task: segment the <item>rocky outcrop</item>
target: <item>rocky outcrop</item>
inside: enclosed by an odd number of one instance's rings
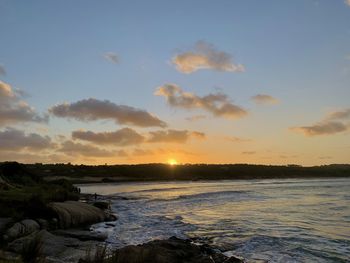
[[[244,263],[242,259],[235,257],[228,257],[206,245],[195,245],[189,240],[183,240],[173,237],[167,240],[162,240],[152,241],[142,245],[134,246],[128,246],[120,249],[115,252],[115,257],[113,262],[118,263],[142,263],[146,262],[161,263],[176,263],[180,262],[185,263]]]
[[[68,201],[64,202],[58,202],[50,203],[48,207],[57,215],[58,223],[60,228],[67,228],[96,223],[104,221],[110,219],[107,213],[100,209],[94,206],[89,204],[76,201]]]
[[[32,233],[40,230],[40,226],[39,225],[36,221],[30,219],[26,219],[16,223],[10,228],[6,231],[3,237],[5,241],[10,241],[15,239],[21,237],[28,235]]]
[[[13,222],[11,218],[0,218],[0,234],[4,233],[6,230],[8,226],[11,222]]]

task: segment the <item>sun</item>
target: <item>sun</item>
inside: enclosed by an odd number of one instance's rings
[[[174,159],[169,159],[167,162],[168,164],[173,166],[178,164],[178,162]]]

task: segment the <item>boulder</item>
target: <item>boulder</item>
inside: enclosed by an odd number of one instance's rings
[[[191,242],[191,240],[183,240],[173,237],[167,240],[158,240],[149,242],[145,244],[136,246],[132,245],[116,250],[113,261],[115,263],[142,263],[146,262],[161,263],[176,263],[180,262],[185,263],[243,263],[244,261],[236,257],[228,257],[208,246],[202,245],[196,245]]]
[[[40,230],[40,228],[39,224],[35,221],[31,219],[26,219],[16,223],[10,228],[6,231],[3,237],[5,241],[10,241],[15,239],[21,237],[28,235],[32,233]]]
[[[98,241],[104,241],[108,238],[108,234],[105,232],[101,233],[88,230],[73,229],[65,230],[61,229],[53,232],[53,234],[61,236],[75,238],[80,240],[83,241],[93,240]]]
[[[56,214],[58,220],[58,224],[60,228],[67,228],[96,223],[104,221],[108,219],[106,213],[102,210],[94,206],[89,204],[76,201],[67,201],[65,202],[58,202],[50,203],[48,207]]]

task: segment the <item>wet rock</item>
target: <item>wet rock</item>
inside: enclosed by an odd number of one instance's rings
[[[39,231],[40,227],[38,223],[35,221],[30,219],[26,219],[16,223],[10,228],[6,231],[4,237],[3,235],[4,240],[9,241],[13,240],[17,238],[25,236],[37,231]]]
[[[94,206],[103,210],[105,210],[110,209],[110,205],[109,202],[100,201],[98,202],[94,202],[93,204]]]
[[[183,240],[173,237],[167,240],[160,240],[152,241],[142,245],[134,246],[128,246],[120,249],[115,252],[115,258],[113,262],[118,263],[142,263],[146,262],[161,263],[176,263],[180,262],[185,263],[243,263],[244,261],[235,257],[228,257],[214,250],[207,246],[194,245],[190,240]]]

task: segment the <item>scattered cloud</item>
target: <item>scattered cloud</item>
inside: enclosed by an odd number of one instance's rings
[[[124,105],[118,105],[114,103],[107,100],[99,100],[90,98],[71,103],[65,103],[56,105],[50,108],[49,112],[55,116],[58,117],[75,119],[81,121],[109,120],[113,120],[119,124],[125,124],[137,126],[142,127],[151,127],[155,126],[160,127],[166,127],[166,123],[161,120],[155,116],[143,110],[128,106]]]
[[[92,142],[98,144],[107,144],[120,146],[135,145],[142,143],[146,139],[142,135],[138,133],[134,130],[130,128],[125,128],[112,132],[105,132],[95,133],[91,131],[72,131],[72,139],[78,139],[87,141]]]
[[[75,155],[87,157],[109,157],[116,156],[117,154],[107,150],[101,149],[92,145],[90,145],[78,143],[68,140],[68,141],[63,142],[58,150],[60,152],[62,152],[68,155],[74,156]]]
[[[241,64],[235,64],[231,55],[225,52],[217,50],[213,45],[208,43],[204,41],[198,41],[195,45],[193,50],[188,51],[178,54],[172,58],[172,63],[175,65],[177,70],[183,73],[189,74],[201,69],[210,69],[218,71],[237,72],[245,72],[245,67]]]
[[[236,105],[232,104],[229,98],[226,94],[220,93],[211,94],[201,97],[189,92],[184,92],[180,87],[175,84],[166,84],[156,89],[155,95],[165,97],[169,105],[175,107],[186,109],[202,109],[207,111],[211,113],[215,116],[230,118],[239,118],[247,115],[247,111],[240,107]]]
[[[293,127],[289,129],[298,132],[300,132],[307,136],[328,135],[344,132],[350,129],[350,124],[346,122],[350,120],[350,108],[347,108],[347,109],[336,111],[330,113],[321,121],[315,124],[308,126]]]
[[[5,67],[0,64],[0,77],[1,75],[5,76],[6,74],[6,72]]]
[[[116,53],[112,52],[108,52],[104,54],[104,58],[109,61],[115,64],[118,64],[119,62],[119,57]]]
[[[264,105],[268,105],[275,104],[279,103],[279,100],[269,95],[263,94],[259,94],[254,96],[251,98],[256,104]]]
[[[304,135],[309,136],[325,135],[329,135],[346,131],[349,128],[344,124],[340,122],[328,121],[326,122],[322,122],[309,126],[304,126],[291,128],[291,130],[292,130],[303,133]]]
[[[43,117],[36,113],[35,109],[29,106],[26,102],[21,99],[21,95],[22,93],[18,91],[13,89],[10,85],[4,82],[0,81],[0,126],[4,126],[4,125],[22,122],[48,122],[48,116],[43,116]]]
[[[53,146],[50,137],[46,136],[42,136],[35,133],[25,134],[25,132],[20,130],[8,127],[4,130],[0,132],[0,151],[7,150],[13,151],[24,150],[33,150],[37,151],[40,150],[47,149]]]
[[[186,120],[192,122],[204,119],[208,118],[204,115],[196,115],[194,116],[193,116],[186,118]]]

